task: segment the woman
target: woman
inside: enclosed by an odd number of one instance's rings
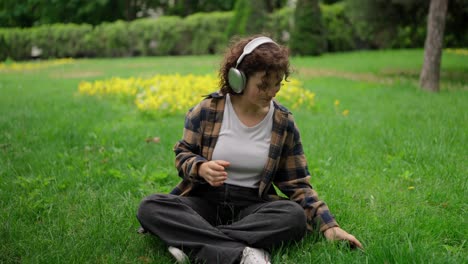
[[[183,137],[175,146],[176,166],[182,180],[170,194],[156,194],[143,199],[138,212],[138,219],[144,229],[159,237],[169,245],[169,252],[181,263],[188,259],[203,263],[270,263],[269,251],[277,246],[302,239],[308,229],[321,231],[328,240],[347,240],[352,246],[363,247],[356,238],[340,228],[324,202],[319,199],[309,182],[310,177],[298,130],[291,113],[273,99],[281,87],[281,82],[290,76],[288,49],[265,36],[242,39],[232,44],[226,54],[219,73],[221,90],[210,95],[187,113]],[[276,194],[275,186],[290,199],[282,199]]]

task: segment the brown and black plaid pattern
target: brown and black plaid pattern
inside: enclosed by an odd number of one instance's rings
[[[275,109],[274,113],[272,134],[268,160],[263,170],[259,190],[259,196],[269,200],[276,200],[281,199],[276,193],[272,183],[287,196],[301,205],[304,209],[308,219],[308,227],[310,231],[317,226],[322,232],[327,229],[338,225],[325,203],[319,199],[317,193],[309,183],[310,177],[298,129],[295,124],[292,114],[285,108],[278,103],[274,102]],[[225,97],[219,93],[213,93],[187,113],[185,121],[183,137],[174,147],[176,158],[176,166],[180,176],[183,180],[172,190],[171,194],[182,195],[188,195],[193,186],[199,182],[204,180],[198,176],[198,166],[207,160],[211,160],[213,151],[218,138],[224,113]]]

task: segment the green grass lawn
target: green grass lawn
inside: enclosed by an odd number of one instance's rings
[[[316,107],[314,111],[294,110],[312,174],[312,184],[329,206],[343,228],[356,236],[366,247],[365,252],[351,251],[340,243],[330,244],[320,236],[310,235],[297,245],[273,252],[273,263],[466,263],[468,259],[467,243],[468,112],[468,56],[444,53],[442,72],[442,90],[437,95],[418,90],[417,81],[423,54],[422,50],[400,50],[333,54],[316,57],[293,58],[294,77],[300,79],[306,88],[316,93]],[[29,71],[0,71],[0,263],[174,263],[172,258],[158,239],[137,234],[136,210],[141,199],[154,192],[167,192],[178,182],[172,147],[182,134],[183,114],[156,119],[142,114],[130,103],[79,95],[77,91],[79,82],[121,77],[147,77],[157,74],[203,74],[216,72],[221,58],[217,56],[171,57],[77,60],[70,64]],[[160,137],[160,143],[146,143],[147,137]],[[350,115],[340,114],[347,109]]]

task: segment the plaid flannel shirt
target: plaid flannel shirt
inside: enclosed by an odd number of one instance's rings
[[[292,200],[301,205],[306,212],[308,229],[312,230],[317,226],[321,232],[338,225],[325,203],[319,199],[317,193],[309,183],[310,177],[299,134],[292,115],[286,108],[274,101],[274,111],[271,141],[267,162],[262,172],[259,188],[259,196],[269,200],[283,199],[276,194],[273,184]],[[187,113],[184,128],[183,139],[176,143],[174,149],[176,156],[176,167],[182,180],[172,191],[171,194],[182,195],[188,195],[193,186],[205,180],[198,176],[198,169],[201,163],[211,160],[214,148],[220,132],[226,98],[220,93],[212,93],[205,99]]]

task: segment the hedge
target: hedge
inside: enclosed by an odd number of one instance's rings
[[[234,14],[233,12],[214,12],[210,13],[200,13],[191,15],[185,18],[185,42],[188,46],[188,53],[196,55],[205,54],[210,54],[222,52],[226,47],[228,39],[225,34],[226,26],[232,18]]]
[[[227,33],[228,26],[234,17],[234,12],[197,13],[184,18],[173,16],[163,16],[156,18],[148,18],[138,19],[131,22],[118,21],[110,23],[104,23],[94,27],[87,24],[53,24],[30,28],[0,28],[0,62],[7,59],[16,60],[24,60],[31,59],[31,53],[33,49],[41,51],[40,58],[141,56],[180,55],[194,55],[218,53],[224,50],[231,36]],[[375,45],[377,37],[363,32],[368,32],[366,23],[352,24],[346,14],[343,4],[338,3],[331,5],[320,5],[325,33],[327,51],[331,52],[367,48],[382,48]],[[282,44],[290,44],[290,36],[293,29],[294,10],[286,7],[269,14],[264,20],[262,33],[268,34]],[[425,28],[400,28],[392,43],[386,43],[386,48],[405,48],[414,47],[414,40],[418,40],[416,46],[421,46],[425,35]],[[446,40],[450,40],[452,36],[446,36]]]

